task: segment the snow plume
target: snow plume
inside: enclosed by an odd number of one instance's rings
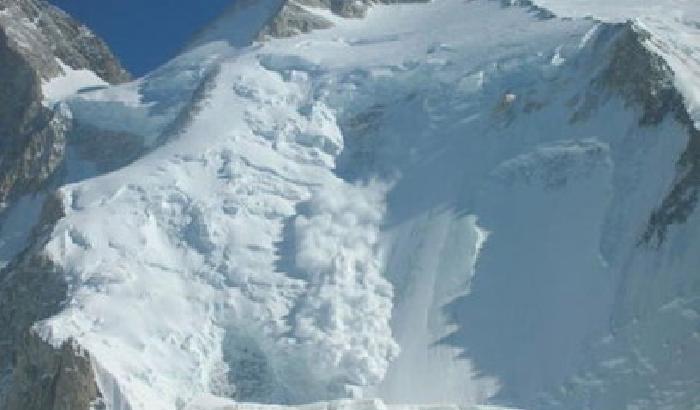
[[[398,347],[392,337],[389,323],[392,309],[392,286],[382,275],[382,258],[379,246],[379,232],[385,209],[384,199],[387,186],[381,183],[372,182],[365,186],[341,183],[335,186],[324,186],[313,193],[305,211],[296,218],[294,225],[296,248],[296,268],[306,276],[309,284],[292,318],[294,325],[293,336],[305,347],[316,379],[336,384],[335,388],[354,386],[366,386],[378,383],[383,377],[389,363],[398,353]]]

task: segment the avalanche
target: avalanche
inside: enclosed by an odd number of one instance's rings
[[[364,18],[344,18],[322,8],[293,3],[333,27],[257,42],[256,35],[281,7],[280,1],[238,3],[193,41],[181,55],[149,75],[124,85],[106,86],[76,72],[46,83],[46,98],[68,112],[79,128],[70,142],[63,181],[57,195],[65,215],[51,228],[39,251],[66,280],[68,299],[58,312],[33,326],[33,332],[57,348],[72,341],[88,352],[104,407],[115,410],[271,410],[287,404],[302,410],[417,410],[488,409],[487,404],[536,409],[682,408],[679,403],[696,403],[700,341],[691,324],[697,324],[697,289],[687,277],[697,262],[698,216],[668,227],[667,241],[657,247],[639,242],[652,216],[677,180],[679,160],[692,138],[687,124],[663,111],[654,125],[640,121],[644,108],[628,98],[640,85],[618,79],[612,70],[650,20],[626,24],[583,19],[550,18],[542,9],[519,2],[436,0],[431,3],[372,5]],[[674,27],[689,27],[686,38],[652,26],[645,48],[663,56],[672,68],[690,115],[697,121],[697,52],[671,40],[692,42],[696,31],[681,16]],[[668,268],[680,284],[650,294],[639,272],[656,275]],[[668,339],[648,337],[640,347],[636,336],[650,334],[649,326],[669,333]],[[541,4],[560,14],[572,4],[552,0]],[[662,352],[682,345],[685,353],[671,360]],[[666,324],[655,316],[662,306],[674,319]],[[73,74],[80,84],[64,85]]]

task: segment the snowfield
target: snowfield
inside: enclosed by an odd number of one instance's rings
[[[265,0],[226,14],[177,58],[142,79],[115,87],[91,83],[91,76],[71,72],[46,84],[46,100],[63,105],[80,125],[103,131],[92,147],[111,146],[114,134],[138,143],[137,154],[112,159],[121,164],[105,172],[80,153],[82,139],[72,142],[60,197],[66,214],[55,226],[43,251],[67,278],[70,298],[63,311],[35,325],[34,330],[55,347],[72,338],[90,353],[107,410],[276,410],[280,404],[296,410],[451,410],[513,408],[542,409],[680,409],[700,405],[700,338],[697,332],[700,296],[693,273],[700,262],[698,212],[668,228],[667,240],[658,246],[639,244],[651,216],[678,178],[677,162],[689,144],[688,129],[671,115],[651,126],[640,125],[640,109],[597,84],[626,26],[605,23],[632,18],[652,35],[645,45],[667,59],[693,121],[700,121],[699,8],[692,2],[615,4],[552,0],[535,2],[568,19],[543,19],[536,9],[491,1],[436,0],[425,4],[374,5],[364,19],[343,19],[321,9],[309,9],[334,23],[334,28],[248,45],[252,21],[263,21],[276,11],[276,0]],[[658,7],[675,10],[656,19]]]

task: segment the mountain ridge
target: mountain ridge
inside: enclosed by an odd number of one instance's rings
[[[495,2],[443,2],[371,9],[364,19],[343,19],[344,7],[319,12],[334,25],[302,36],[303,30],[274,29],[282,38],[241,48],[212,44],[198,45],[138,82],[71,95],[61,104],[82,127],[94,127],[87,151],[113,142],[103,139],[110,132],[136,142],[114,165],[70,180],[49,203],[27,251],[2,271],[1,301],[16,301],[0,308],[0,318],[19,329],[9,337],[13,345],[31,325],[30,340],[19,344],[20,354],[8,403],[10,409],[82,408],[98,402],[107,408],[185,408],[197,393],[215,393],[235,399],[291,403],[367,394],[387,372],[377,394],[388,400],[497,403],[555,409],[576,408],[616,409],[631,402],[648,409],[698,400],[689,389],[677,400],[661,375],[659,392],[643,392],[647,374],[628,378],[632,359],[620,362],[613,352],[635,350],[634,336],[664,323],[634,321],[667,312],[678,323],[664,343],[681,346],[690,327],[681,318],[693,316],[692,257],[669,269],[687,291],[664,285],[659,293],[646,288],[643,274],[624,265],[657,266],[696,225],[695,205],[683,202],[696,188],[693,174],[675,166],[695,167],[694,128],[667,63],[648,49],[647,36],[635,23],[610,24],[552,18],[527,2],[500,2],[530,9],[500,10]],[[57,385],[87,385],[80,395],[69,389],[36,397],[45,376],[33,379],[32,366],[44,366]],[[499,33],[487,47],[466,36],[460,18],[469,19],[476,32]],[[534,330],[555,337],[557,331],[574,335],[562,342],[537,338],[549,355],[526,342]],[[655,338],[647,337],[643,347],[655,365],[668,366]],[[406,30],[435,16],[443,25],[428,34]],[[504,33],[537,17],[523,39],[510,41]],[[692,385],[692,359],[671,374]],[[543,315],[537,310],[566,312],[579,319],[574,330],[557,314]],[[31,295],[32,288],[52,292],[53,308]],[[661,239],[655,248],[639,243],[646,229]],[[599,381],[631,387],[610,391],[596,389]],[[537,232],[542,246],[511,227]],[[552,257],[554,248],[574,262],[571,267]],[[116,115],[139,119],[128,124],[109,118]],[[125,321],[128,312],[150,327]],[[542,361],[541,366],[526,366],[526,357]],[[594,360],[584,355],[579,346],[595,351]],[[427,381],[420,387],[400,374]],[[560,205],[544,213],[545,200]],[[581,316],[575,302],[591,311]],[[561,133],[544,132],[552,123]],[[118,301],[124,312],[108,308]],[[81,372],[66,372],[76,362]],[[629,211],[630,200],[643,203]],[[493,337],[501,331],[517,337]],[[513,286],[531,290],[518,295]],[[454,318],[441,317],[451,307]],[[396,357],[396,342],[405,350]],[[643,180],[649,189],[629,181]]]

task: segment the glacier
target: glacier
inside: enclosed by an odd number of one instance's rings
[[[57,190],[21,200],[0,227],[4,284],[17,280],[34,257],[48,262],[50,273],[65,283],[65,295],[50,314],[37,318],[30,331],[58,351],[73,343],[88,357],[99,393],[93,407],[113,410],[438,409],[693,409],[700,405],[700,315],[697,192],[698,130],[698,6],[680,1],[610,5],[604,2],[441,0],[425,3],[371,4],[363,18],[348,18],[323,7],[324,2],[240,1],[191,41],[182,54],[143,78],[111,86],[83,69],[43,81],[45,102],[75,123]],[[272,38],[258,35],[289,4],[314,17],[318,29]],[[44,200],[62,213],[41,235],[28,231],[28,220],[39,221]],[[677,11],[656,19],[658,7]]]

